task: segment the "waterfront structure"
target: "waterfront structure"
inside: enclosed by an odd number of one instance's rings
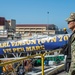
[[[54,34],[58,31],[58,27],[57,26],[53,24],[48,24],[50,25],[46,24],[16,24],[16,33],[19,33],[23,36],[31,35],[38,34]]]

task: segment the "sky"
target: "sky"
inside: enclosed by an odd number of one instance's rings
[[[57,28],[68,28],[67,22],[65,21],[67,17],[68,18],[70,14],[70,13],[75,12],[75,0],[0,0],[0,17],[5,17],[6,20],[14,19],[16,20],[16,24],[55,24],[55,25],[59,27]],[[48,12],[50,13],[47,13]]]

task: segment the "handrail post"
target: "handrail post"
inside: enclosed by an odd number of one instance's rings
[[[44,75],[44,57],[42,53],[41,57],[42,63],[41,61],[42,67],[42,75]]]

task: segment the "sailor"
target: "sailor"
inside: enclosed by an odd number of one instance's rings
[[[68,33],[66,28],[63,28],[64,34],[68,34]]]
[[[75,75],[75,13],[71,13],[69,18],[66,19],[68,20],[66,20],[68,24],[69,29],[71,29],[73,33],[71,35],[69,39],[68,44],[66,47],[66,51],[65,49],[67,55],[66,64],[66,71],[68,75]]]

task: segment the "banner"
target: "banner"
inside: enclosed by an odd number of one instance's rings
[[[19,52],[17,53],[23,52],[34,51],[47,50],[51,50],[61,48],[66,44],[67,44],[67,43],[69,36],[70,35],[66,34],[64,35],[60,35],[50,36],[44,37],[33,39],[22,40],[16,41],[18,40],[10,41],[5,42],[7,41],[5,41],[1,43],[0,44],[0,54],[12,53],[16,53]]]

